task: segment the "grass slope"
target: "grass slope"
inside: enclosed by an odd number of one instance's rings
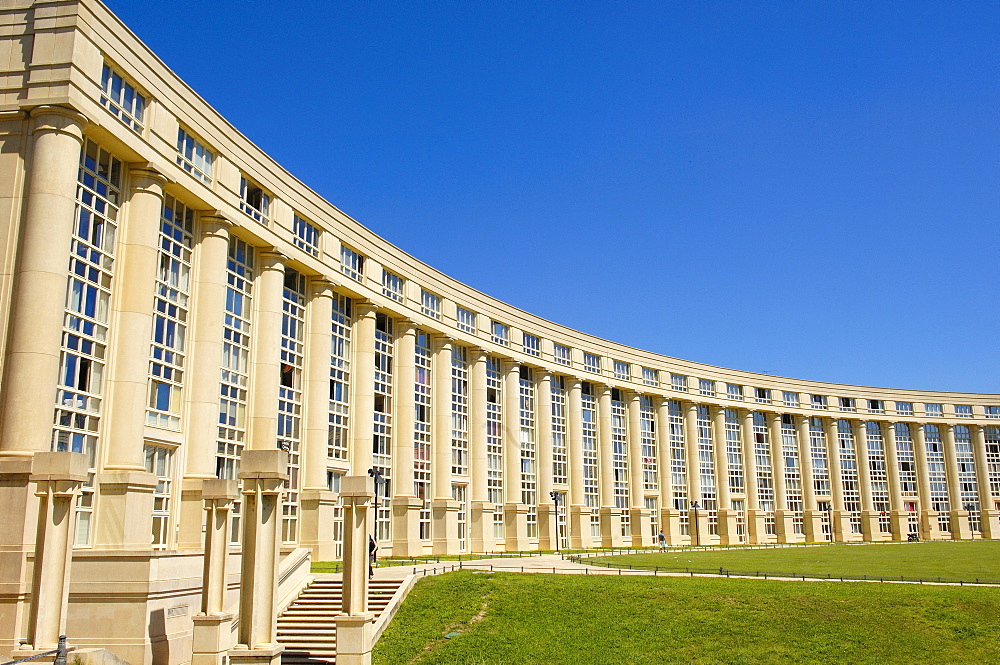
[[[963,541],[959,542],[934,542],[885,545],[838,545],[804,548],[750,549],[654,553],[600,557],[592,560],[617,566],[638,568],[683,569],[687,567],[705,570],[723,568],[736,571],[759,571],[813,575],[888,577],[897,576],[972,580],[976,578],[1000,580],[1000,541]]]
[[[1000,592],[996,589],[853,583],[783,582],[737,579],[589,576],[457,572],[420,580],[375,648],[375,665],[440,664],[580,665],[678,663],[907,663],[973,663],[1000,662]],[[443,637],[449,632],[460,633],[449,640]]]

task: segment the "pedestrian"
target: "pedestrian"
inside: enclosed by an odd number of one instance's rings
[[[376,559],[376,555],[378,547],[372,536],[369,536],[369,545],[368,549],[369,557],[369,579],[372,579],[374,572],[374,566]]]
[[[658,535],[658,539],[659,551],[664,551],[666,546],[666,542],[665,535],[661,529]]]

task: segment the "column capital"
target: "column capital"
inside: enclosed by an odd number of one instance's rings
[[[34,120],[34,126],[31,131],[32,134],[43,132],[61,133],[76,138],[82,145],[83,139],[83,129],[90,124],[89,119],[82,113],[68,107],[49,105],[43,105],[30,110],[29,116]]]
[[[130,167],[128,171],[130,178],[130,187],[132,191],[144,191],[163,199],[163,187],[170,181],[167,177],[150,164],[137,164]]]
[[[333,298],[336,295],[334,289],[338,286],[335,282],[324,276],[320,276],[311,278],[310,283],[313,297]]]
[[[261,271],[272,270],[284,271],[285,263],[290,259],[276,249],[271,247],[262,250],[258,254],[259,262]]]
[[[224,235],[228,241],[229,231],[235,224],[222,212],[218,210],[204,210],[199,212],[199,221],[201,222],[203,235]]]

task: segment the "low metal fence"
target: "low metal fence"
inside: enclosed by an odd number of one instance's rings
[[[67,639],[65,635],[61,635],[58,640],[58,644],[56,649],[0,664],[1,665],[14,665],[43,658],[54,655],[56,655],[52,665],[66,665],[67,661]]]

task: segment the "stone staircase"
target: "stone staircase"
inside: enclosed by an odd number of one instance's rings
[[[318,578],[309,585],[277,619],[278,641],[285,646],[282,658],[282,665],[316,665],[335,662],[336,650],[336,629],[333,617],[340,612],[342,607],[342,583],[340,579]],[[383,612],[403,581],[374,579],[369,582],[368,608],[377,617]]]

